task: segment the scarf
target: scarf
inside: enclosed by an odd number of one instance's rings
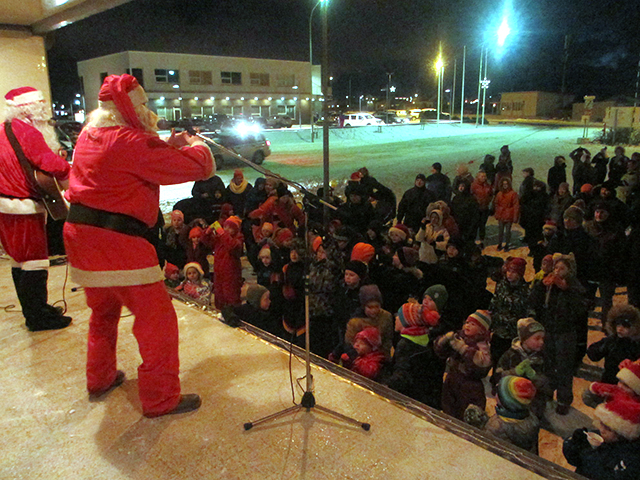
[[[229,184],[229,187],[230,191],[234,194],[242,194],[245,190],[247,188],[248,182],[244,177],[243,180],[241,184],[239,185],[235,184],[232,180]]]
[[[515,411],[506,409],[503,405],[496,405],[495,410],[496,410],[496,414],[505,419],[510,420],[521,420],[526,419],[529,415],[529,411],[525,410]]]

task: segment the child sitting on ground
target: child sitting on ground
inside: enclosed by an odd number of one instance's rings
[[[341,357],[341,362],[344,367],[349,369],[354,372],[373,380],[376,380],[382,369],[385,359],[385,355],[381,348],[381,339],[379,330],[375,327],[369,327],[365,328],[356,334],[353,347],[357,354],[353,361],[348,353],[343,353]]]
[[[583,400],[586,405],[594,408],[604,401],[608,401],[617,396],[624,396],[633,401],[640,402],[640,361],[633,362],[627,359],[621,362],[619,366],[620,369],[617,374],[618,381],[616,385],[599,382],[593,382],[583,395]]]
[[[552,393],[548,377],[544,374],[543,355],[545,332],[543,325],[531,318],[525,318],[518,321],[518,336],[514,341],[511,347],[498,361],[495,373],[491,380],[495,388],[502,377],[512,375],[529,378],[536,387],[537,393],[531,404],[531,410],[539,419],[543,418],[547,400],[552,400]]]
[[[521,377],[508,375],[501,378],[497,390],[496,414],[489,418],[485,411],[472,404],[466,410],[464,416],[466,422],[512,444],[536,454],[538,453],[538,443],[540,424],[536,415],[530,413],[529,408],[532,401],[536,394],[536,388],[530,380]]]
[[[640,311],[632,305],[623,304],[615,306],[608,312],[606,330],[610,334],[601,340],[590,345],[587,349],[587,355],[593,361],[599,361],[604,358],[604,370],[601,382],[615,384],[617,380],[618,367],[621,362],[626,359],[634,361],[640,358]]]
[[[181,284],[176,287],[176,291],[183,291],[188,296],[200,303],[210,306],[211,285],[204,277],[204,273],[200,264],[196,262],[192,262],[185,265],[184,272],[185,279]]]
[[[357,313],[357,316],[349,320],[346,327],[345,344],[353,345],[355,341],[356,335],[367,327],[376,327],[379,331],[381,339],[381,350],[387,359],[391,359],[391,350],[393,342],[393,338],[394,326],[392,317],[390,313],[382,308],[382,296],[379,288],[375,285],[365,285],[360,288],[359,297],[361,308]]]
[[[490,329],[491,319],[489,312],[484,310],[478,310],[468,317],[461,331],[456,333],[450,332],[438,338],[435,344],[435,351],[442,358],[447,358],[448,373],[443,385],[442,396],[442,410],[448,414],[462,420],[466,409],[472,403],[484,409],[487,405],[482,380],[488,373],[491,367],[490,341],[491,333]]]
[[[165,285],[171,288],[176,288],[180,285],[181,281],[180,276],[180,272],[177,266],[167,262],[164,269],[165,280],[164,281]]]
[[[599,405],[595,411],[597,431],[589,431],[585,428],[575,430],[571,437],[565,440],[563,447],[563,453],[568,463],[576,467],[576,473],[592,480],[635,480],[640,478],[640,404],[623,397],[616,397],[609,402]]]

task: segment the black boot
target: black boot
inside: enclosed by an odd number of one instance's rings
[[[60,309],[47,304],[47,290],[48,270],[35,270],[33,271],[22,271],[19,290],[22,295],[23,314],[26,320],[26,326],[31,331],[55,330],[67,327],[71,322],[71,317],[63,316]]]
[[[22,309],[24,312],[25,304],[23,292],[21,286],[22,272],[23,272],[21,268],[12,267],[12,276],[14,284],[15,289]]]

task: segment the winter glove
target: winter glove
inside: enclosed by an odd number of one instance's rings
[[[349,369],[352,365],[352,360],[348,353],[343,353],[340,358],[340,364],[344,367]]]
[[[525,359],[516,366],[515,372],[518,376],[525,377],[531,380],[535,378],[537,374],[531,365],[531,361],[529,359]]]
[[[488,416],[484,410],[480,407],[471,403],[466,409],[464,413],[464,422],[479,429],[483,429],[486,424],[488,420]]]
[[[464,340],[459,337],[454,335],[454,336],[450,341],[450,345],[452,349],[459,353],[463,353],[467,346]]]
[[[436,242],[443,242],[444,240],[444,236],[442,235],[438,235],[437,239],[436,237]]]

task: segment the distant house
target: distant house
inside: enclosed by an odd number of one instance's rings
[[[560,118],[564,117],[563,110],[570,105],[574,97],[573,95],[565,95],[554,93],[538,91],[530,91],[526,92],[510,92],[502,93],[499,108],[499,112],[500,116],[510,118]]]

